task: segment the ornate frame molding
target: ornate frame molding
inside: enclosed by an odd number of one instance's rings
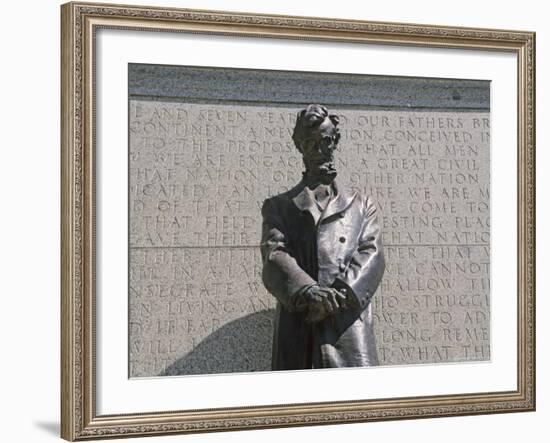
[[[68,3],[61,7],[62,28],[61,167],[61,287],[61,350],[61,436],[69,441],[99,438],[327,424],[525,411],[535,410],[535,34],[530,32],[371,22],[314,18],[98,4]],[[94,101],[94,31],[105,27],[123,29],[287,38],[454,48],[465,48],[514,52],[518,58],[518,382],[516,391],[477,394],[285,405],[120,415],[97,416],[95,405],[95,282]]]

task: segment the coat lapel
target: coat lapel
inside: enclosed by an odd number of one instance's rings
[[[297,208],[301,211],[305,211],[309,212],[312,216],[314,220],[315,224],[317,224],[321,216],[321,212],[316,205],[312,191],[301,181],[300,184],[295,188],[296,194],[292,199],[293,202]]]
[[[321,222],[333,216],[341,213],[347,209],[356,197],[357,192],[351,192],[344,189],[340,189],[337,184],[336,179],[333,184],[334,195],[323,212],[321,218]]]
[[[355,192],[349,192],[343,189],[339,189],[336,181],[333,181],[333,196],[323,212],[319,210],[314,200],[313,192],[302,181],[295,188],[295,194],[292,200],[296,207],[301,211],[308,211],[312,216],[316,225],[320,222],[346,210],[353,201],[357,193]]]

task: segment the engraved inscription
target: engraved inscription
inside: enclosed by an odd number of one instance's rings
[[[261,259],[258,248],[261,225],[260,207],[265,198],[288,190],[301,180],[302,160],[290,137],[299,106],[253,105],[132,100],[130,104],[129,197],[130,261],[130,377],[144,376],[270,370],[274,300],[261,283]],[[386,272],[373,301],[373,312],[380,363],[384,365],[485,360],[490,359],[490,181],[489,172],[490,120],[487,112],[438,112],[366,110],[330,108],[341,117],[341,139],[336,156],[337,179],[348,187],[372,195],[379,209],[387,264]]]

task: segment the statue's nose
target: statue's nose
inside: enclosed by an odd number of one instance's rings
[[[321,146],[321,150],[323,154],[331,154],[334,150],[334,146],[331,142],[330,144],[324,145]]]

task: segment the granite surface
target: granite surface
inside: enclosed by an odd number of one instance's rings
[[[171,67],[170,72],[141,65],[131,65],[129,114],[130,338],[130,377],[260,371],[270,369],[274,300],[261,283],[261,259],[258,248],[261,226],[260,206],[265,198],[293,187],[301,179],[302,163],[290,137],[297,112],[304,104],[291,101],[297,98],[321,99],[322,88],[308,90],[304,75],[316,83],[327,74],[287,74],[286,90],[277,92],[285,73],[208,69],[210,88],[200,96],[197,68]],[[373,300],[376,337],[381,365],[454,362],[490,359],[490,124],[488,108],[489,82],[352,76],[326,87],[328,96],[339,98],[329,110],[341,116],[341,139],[336,156],[339,183],[372,195],[380,211],[387,264],[386,274]],[[184,97],[186,76],[190,77],[188,97]],[[218,88],[220,79],[238,79]],[[345,94],[334,93],[343,84],[348,85]],[[267,86],[255,89],[259,80]]]

